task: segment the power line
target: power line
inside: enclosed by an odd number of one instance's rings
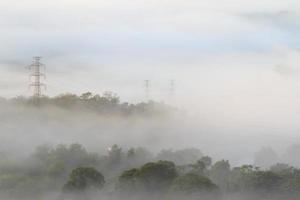
[[[29,76],[30,81],[29,88],[33,89],[33,96],[36,97],[41,97],[42,95],[42,89],[40,88],[44,87],[46,90],[46,85],[43,83],[41,83],[41,77],[46,77],[44,73],[41,72],[44,71],[45,71],[45,65],[40,62],[41,58],[42,57],[33,57],[33,59],[32,63],[29,67],[29,68],[31,71],[30,75]]]

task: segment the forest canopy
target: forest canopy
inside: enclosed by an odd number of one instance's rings
[[[125,149],[115,144],[104,154],[89,152],[81,144],[50,146],[45,145],[37,147],[34,153],[25,159],[29,161],[25,166],[22,160],[14,159],[7,155],[2,154],[0,160],[0,189],[2,197],[9,199],[42,199],[50,193],[58,192],[60,199],[93,199],[95,194],[105,196],[109,199],[138,199],[146,196],[150,199],[160,199],[164,196],[171,198],[179,197],[191,199],[220,199],[235,195],[242,195],[257,199],[296,199],[300,193],[300,169],[281,163],[272,166],[268,169],[264,169],[251,165],[244,165],[233,168],[227,160],[215,160],[208,156],[204,156],[199,149],[199,156],[191,155],[191,150],[181,150],[177,151],[163,150],[156,155],[142,147]],[[189,164],[180,164],[180,157],[193,157]],[[170,157],[165,157],[161,160],[161,152],[167,152]]]
[[[156,115],[164,115],[169,114],[176,111],[177,109],[162,102],[157,102],[150,100],[146,102],[142,102],[134,104],[131,104],[127,102],[121,102],[120,97],[116,94],[112,92],[105,92],[101,95],[88,92],[79,95],[68,93],[52,97],[45,96],[39,97],[26,97],[20,96],[15,98],[9,99],[0,99],[0,104],[9,104],[21,106],[42,107],[53,106],[64,109],[75,110],[86,110],[90,112],[95,112],[104,115],[143,115],[147,116]]]

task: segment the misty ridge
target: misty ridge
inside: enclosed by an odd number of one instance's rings
[[[135,1],[117,0],[0,0],[0,104],[0,200],[300,200],[300,52],[300,0],[243,0],[212,0],[208,1],[190,0],[139,0]]]
[[[0,134],[1,138],[0,155],[0,198],[8,200],[30,199],[61,200],[90,200],[103,199],[107,200],[124,199],[132,200],[151,199],[200,199],[207,200],[224,199],[228,200],[267,199],[298,199],[300,191],[300,161],[299,157],[300,145],[294,144],[288,145],[285,151],[280,154],[272,148],[270,144],[264,147],[256,146],[251,159],[244,161],[237,158],[250,156],[248,151],[243,152],[243,141],[237,138],[235,142],[229,141],[227,145],[231,145],[236,152],[236,156],[225,156],[233,153],[218,141],[223,139],[221,134],[209,132],[205,125],[200,123],[185,112],[166,103],[151,101],[134,104],[122,103],[120,99],[116,94],[109,92],[99,95],[88,92],[81,95],[65,94],[54,97],[27,98],[23,97],[8,99],[0,99],[1,119]],[[254,139],[253,144],[259,142]]]

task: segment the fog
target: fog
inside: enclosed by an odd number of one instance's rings
[[[245,0],[241,2],[234,0],[212,0],[208,2],[196,0],[112,0],[108,1],[98,0],[2,0],[0,4],[0,115],[0,200],[119,200],[177,199],[226,200],[257,200],[298,199],[300,191],[300,111],[300,81],[299,21],[300,5],[298,0],[275,1],[271,0]],[[28,66],[33,56],[41,56],[46,68],[46,79],[40,80],[47,85],[47,90],[42,89],[42,96],[32,96],[32,88],[28,87]],[[150,80],[147,89],[144,80]]]
[[[20,199],[16,196],[7,194],[6,184],[11,184],[11,189],[16,194],[24,194],[23,199],[30,198],[36,198],[34,182],[24,182],[22,187],[13,183],[6,183],[7,179],[5,173],[14,176],[24,173],[34,177],[44,173],[43,169],[45,165],[51,176],[58,177],[51,180],[56,182],[55,186],[49,186],[42,178],[34,181],[40,181],[39,198],[48,200],[65,199],[120,199],[159,199],[163,198],[180,199],[184,198],[193,199],[216,199],[220,198],[230,200],[259,199],[265,197],[264,192],[257,194],[252,190],[229,193],[224,191],[215,193],[205,192],[186,194],[163,193],[158,192],[154,194],[149,191],[137,191],[132,194],[127,192],[115,190],[118,186],[116,180],[123,170],[127,170],[131,167],[138,167],[146,163],[161,160],[171,160],[177,165],[189,169],[189,164],[193,163],[205,155],[211,156],[213,164],[223,159],[229,160],[234,175],[234,167],[245,165],[252,165],[266,169],[279,163],[285,163],[295,167],[300,167],[300,160],[298,156],[300,148],[297,144],[298,138],[292,129],[279,129],[268,127],[267,123],[260,126],[248,124],[233,116],[229,118],[226,113],[220,117],[216,116],[213,121],[210,116],[176,108],[162,113],[160,112],[149,115],[138,113],[125,115],[111,111],[100,113],[96,110],[67,102],[66,107],[52,103],[38,105],[26,103],[27,99],[1,100],[1,124],[0,128],[2,164],[0,164],[2,172],[2,184],[3,198],[10,200]],[[86,166],[94,166],[104,174],[105,180],[104,190],[99,191],[91,191],[81,194],[77,193],[67,196],[61,194],[61,189],[68,178],[68,173],[77,166]],[[107,168],[111,154],[109,153],[114,143],[120,147],[123,156],[132,148],[142,148],[146,150],[137,161],[123,161],[115,167]],[[62,161],[69,163],[62,174],[57,176],[56,171],[52,172],[52,165],[58,167],[52,159],[64,151],[69,151],[60,145],[66,145],[70,150],[70,155],[65,154],[67,161]],[[71,148],[76,148],[68,145],[79,144],[85,149],[79,151],[91,153],[86,161],[77,155]],[[273,199],[282,199],[282,195],[273,192],[268,198]],[[87,160],[93,159],[94,153],[101,157],[96,159],[96,164]],[[50,148],[48,159],[43,148]],[[216,181],[214,175],[210,174],[209,177]],[[209,170],[213,173],[213,165]]]
[[[102,152],[106,151],[111,145],[117,144],[125,148],[143,146],[155,153],[163,149],[170,149],[177,150],[192,147],[201,149],[205,154],[210,155],[218,159],[228,159],[236,165],[247,164],[253,164],[255,154],[263,147],[272,147],[278,155],[283,155],[287,147],[296,144],[299,138],[297,135],[297,127],[280,127],[281,123],[270,127],[269,121],[273,121],[280,116],[274,116],[275,119],[265,119],[266,123],[254,121],[255,120],[241,123],[241,119],[236,118],[235,113],[224,113],[223,116],[215,116],[212,122],[211,116],[196,114],[192,114],[187,111],[181,110],[167,117],[161,116],[147,118],[136,116],[103,116],[91,111],[74,109],[75,110],[67,110],[60,107],[50,106],[39,108],[28,106],[20,106],[1,104],[1,148],[5,151],[10,151],[28,154],[33,151],[36,146],[43,144],[53,145],[62,144],[80,143],[86,147],[91,151]]]

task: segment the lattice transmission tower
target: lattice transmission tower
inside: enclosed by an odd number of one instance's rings
[[[147,101],[149,101],[150,96],[149,92],[150,94],[150,80],[144,80],[145,95],[146,102]]]
[[[170,80],[169,96],[172,97],[174,96],[175,90],[175,80]]]
[[[42,86],[45,90],[46,88],[46,84],[42,83],[41,80],[42,76],[45,80],[46,76],[44,72],[45,72],[45,65],[40,62],[41,58],[42,57],[33,57],[33,60],[31,65],[29,65],[29,68],[31,72],[29,76],[30,81],[29,88],[33,90],[33,96],[36,97],[41,97],[42,95]]]

